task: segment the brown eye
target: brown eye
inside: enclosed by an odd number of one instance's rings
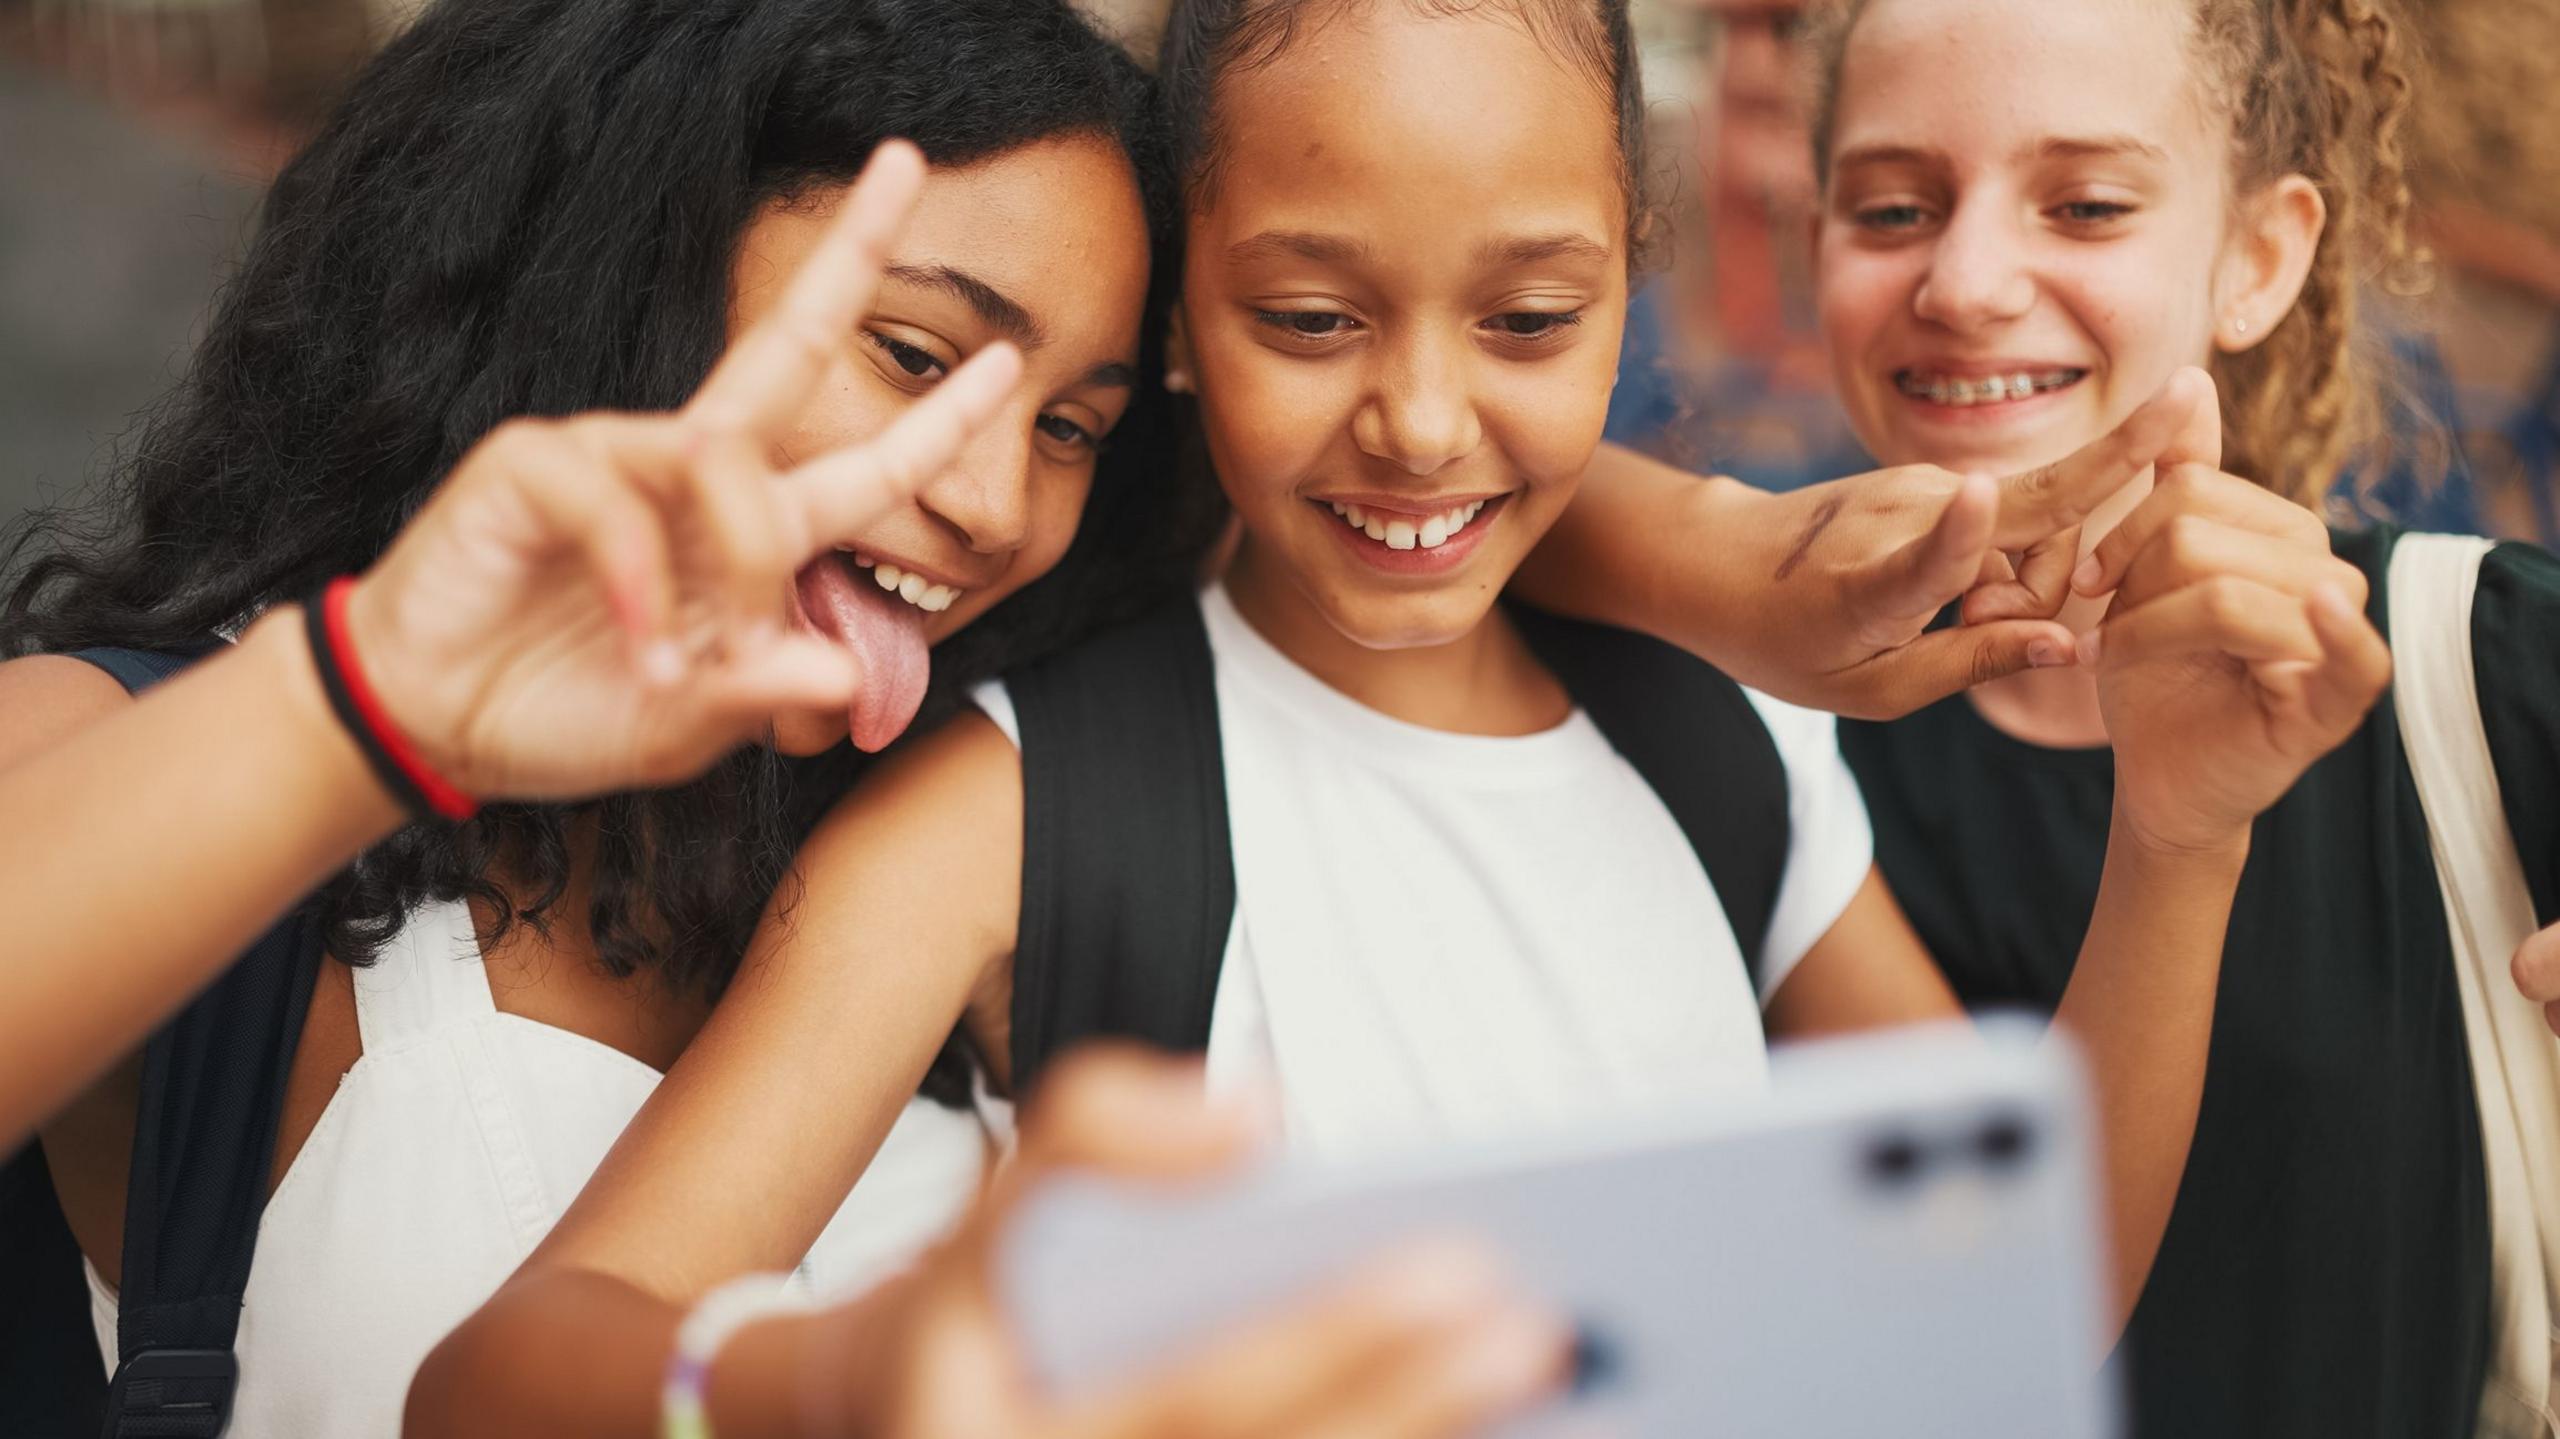
[[[942,362],[925,350],[876,332],[866,332],[866,337],[886,353],[901,370],[912,377],[925,378],[936,375],[945,368]]]
[[[1495,329],[1510,338],[1533,340],[1551,337],[1582,321],[1579,312],[1514,312],[1497,316],[1490,322]]]
[[[1295,336],[1307,338],[1326,338],[1343,332],[1349,325],[1349,317],[1333,312],[1288,312],[1256,311],[1256,321]]]

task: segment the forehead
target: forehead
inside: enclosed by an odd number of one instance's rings
[[[1834,154],[1865,144],[1929,144],[1955,151],[2008,146],[2055,136],[2118,135],[2134,137],[2178,154],[2214,145],[2215,135],[2188,59],[2183,0],[1874,0],[1862,14],[1843,54],[1834,116]]]
[[[1623,224],[1615,103],[1578,58],[1552,52],[1500,5],[1460,14],[1434,14],[1394,0],[1323,8],[1271,62],[1230,75],[1220,88],[1220,118],[1227,145],[1210,198],[1211,216],[1316,229],[1394,217],[1436,234],[1518,226],[1528,212],[1560,224],[1583,224],[1614,245]]]
[[[966,272],[1015,298],[1058,341],[1125,348],[1140,322],[1150,255],[1144,208],[1130,163],[1116,144],[1097,135],[1046,139],[968,165],[932,171],[894,258],[901,265],[946,267]]]

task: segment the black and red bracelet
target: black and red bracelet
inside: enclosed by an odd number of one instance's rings
[[[417,753],[386,712],[365,677],[348,635],[345,609],[356,581],[342,576],[328,583],[304,605],[307,633],[316,669],[331,707],[379,779],[413,816],[459,822],[472,818],[479,803],[437,773]]]

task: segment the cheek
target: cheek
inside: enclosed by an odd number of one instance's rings
[[[1593,324],[1571,353],[1530,365],[1493,365],[1493,382],[1480,392],[1479,417],[1510,469],[1534,486],[1578,480],[1599,445],[1606,422],[1620,342],[1619,327]]]
[[[871,439],[893,422],[904,407],[904,401],[877,379],[867,361],[841,358],[832,363],[818,390],[791,429],[787,438],[788,454],[796,461],[803,461]]]
[[[2144,242],[2089,250],[2049,273],[2047,287],[2102,353],[2108,388],[2147,399],[2177,367],[2205,363],[2211,355],[2211,276],[2192,251],[2173,244]]]
[[[1825,243],[1818,256],[1817,312],[1820,329],[1836,361],[1846,369],[1856,368],[1851,362],[1883,336],[1900,316],[1907,315],[1925,269],[1924,252],[1918,247],[1892,251],[1866,250],[1844,244]]]
[[[1251,510],[1267,497],[1282,498],[1315,470],[1338,438],[1348,444],[1348,425],[1356,407],[1358,370],[1352,363],[1299,359],[1274,354],[1246,341],[1203,350],[1199,358],[1200,418],[1218,478],[1238,508]]]

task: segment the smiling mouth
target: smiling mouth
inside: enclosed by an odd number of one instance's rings
[[[2067,389],[2086,378],[2087,369],[2060,367],[1981,376],[1955,376],[1918,368],[1898,370],[1893,377],[1897,389],[1905,396],[1937,407],[1964,409],[2019,402]]]
[[[857,567],[871,571],[874,582],[883,590],[928,613],[937,614],[947,610],[967,593],[963,590],[937,583],[861,552],[847,550]]]
[[[1370,510],[1356,504],[1332,503],[1328,507],[1349,526],[1391,550],[1406,551],[1416,549],[1437,550],[1476,521],[1491,501],[1477,500],[1423,518]]]

